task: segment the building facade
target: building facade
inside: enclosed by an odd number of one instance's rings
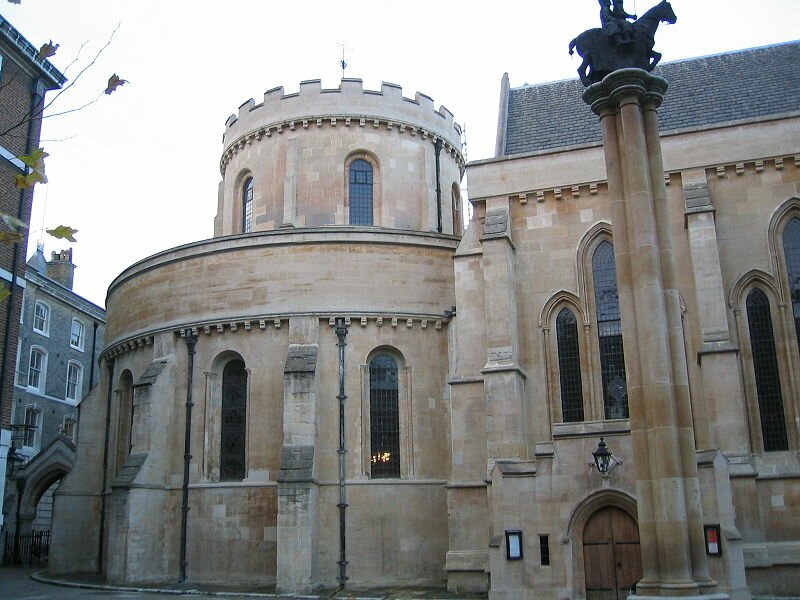
[[[41,120],[36,114],[43,106],[46,92],[62,87],[66,79],[49,61],[38,58],[38,50],[0,15],[0,212],[29,225],[32,200],[32,189],[22,190],[15,186],[16,176],[27,174],[27,168],[18,156],[27,155],[39,147]],[[14,383],[13,373],[17,351],[22,294],[24,286],[26,234],[20,242],[0,242],[0,288],[11,293],[0,302],[0,342],[2,349],[0,360],[0,469],[5,473],[6,455],[11,442],[8,426],[11,418]],[[0,485],[0,497],[3,496],[5,478]],[[2,223],[2,232],[9,232],[11,228]]]
[[[50,262],[46,259],[41,245],[27,263],[14,382],[13,410],[11,423],[14,466],[9,472],[3,506],[6,531],[51,530],[52,494],[58,483],[73,463],[78,433],[81,401],[99,381],[98,361],[102,351],[106,311],[72,291],[75,267],[71,249],[52,253]],[[21,494],[24,500],[18,507],[17,496]]]
[[[472,220],[461,232],[461,134],[450,113],[421,94],[407,100],[396,85],[366,92],[355,79],[324,91],[317,81],[303,82],[297,95],[270,89],[260,105],[248,100],[226,124],[214,239],[165,251],[128,267],[108,289],[109,322],[101,386],[87,398],[76,468],[57,492],[70,517],[56,520],[52,572],[103,571],[110,581],[130,583],[181,579],[262,584],[297,592],[319,587],[429,584],[489,593],[491,599],[625,597],[642,576],[642,559],[670,562],[679,552],[695,552],[694,597],[748,599],[752,593],[789,594],[800,591],[800,515],[796,365],[800,358],[791,302],[795,285],[795,232],[800,230],[800,84],[780,66],[798,62],[800,43],[665,64],[659,73],[671,83],[659,113],[663,162],[662,236],[673,248],[678,321],[669,341],[679,355],[682,427],[687,476],[670,481],[688,499],[691,543],[677,535],[674,546],[649,547],[639,525],[672,522],[669,505],[658,515],[640,514],[641,466],[669,460],[671,447],[647,457],[635,454],[630,410],[648,402],[634,378],[652,365],[648,337],[630,328],[630,303],[617,282],[631,282],[631,264],[617,261],[622,228],[615,216],[598,120],[582,101],[576,80],[512,89],[503,78],[497,157],[468,164]],[[618,464],[606,473],[591,465],[602,438]]]

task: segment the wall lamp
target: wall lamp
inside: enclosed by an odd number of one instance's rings
[[[601,436],[597,449],[592,454],[594,461],[594,465],[597,470],[603,477],[607,477],[610,473],[621,461],[615,458],[612,453],[608,448],[602,437]]]

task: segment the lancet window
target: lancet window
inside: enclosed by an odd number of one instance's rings
[[[400,477],[400,444],[398,390],[398,370],[397,361],[389,354],[378,354],[369,362],[370,418],[370,473],[372,478],[387,478]]]
[[[242,191],[242,232],[247,233],[252,231],[253,205],[254,185],[253,178],[251,177],[245,181]]]
[[[220,480],[244,480],[246,472],[245,454],[246,442],[247,375],[244,361],[235,359],[228,362],[223,369],[222,384],[221,436],[220,453]]]
[[[595,250],[592,259],[592,269],[594,285],[600,360],[604,412],[606,419],[628,418],[628,398],[621,324],[614,251],[612,244],[607,241],[602,241]]]
[[[556,327],[562,414],[562,422],[578,422],[584,420],[584,415],[580,361],[579,337],[576,317],[570,309],[564,307],[559,313],[556,320]]]
[[[349,164],[349,224],[354,225],[373,225],[373,167],[369,162],[363,159],[356,159]]]
[[[785,227],[783,234],[783,244],[786,269],[788,277],[789,289],[793,311],[793,317],[798,344],[800,347],[800,219],[796,218],[792,218]]]
[[[757,287],[747,294],[746,306],[755,378],[763,445],[766,452],[788,450],[788,442],[783,403],[769,301],[765,293]]]

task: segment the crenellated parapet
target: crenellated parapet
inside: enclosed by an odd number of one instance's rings
[[[302,81],[298,92],[285,95],[283,86],[266,90],[262,103],[256,104],[253,98],[241,105],[237,114],[228,118],[223,139],[223,152],[220,165],[223,176],[227,165],[236,153],[253,142],[289,131],[329,127],[358,128],[388,130],[434,142],[440,138],[444,149],[463,170],[464,160],[461,150],[461,128],[454,120],[453,114],[443,106],[435,109],[433,100],[427,95],[417,92],[413,99],[404,97],[400,86],[384,82],[380,91],[364,90],[361,79],[343,79],[339,87],[334,89],[322,89],[320,80]]]

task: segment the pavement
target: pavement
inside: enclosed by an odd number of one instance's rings
[[[313,594],[277,594],[272,587],[254,588],[250,586],[214,586],[194,584],[176,584],[157,586],[117,586],[108,584],[98,575],[51,576],[42,570],[14,568],[0,568],[0,596],[5,600],[67,600],[91,598],[107,598],[149,600],[165,600],[164,595],[179,596],[190,596],[195,600],[224,598],[228,600],[263,598],[284,600],[486,600],[487,594],[450,593],[443,588],[422,587],[404,588],[375,588],[336,590],[322,590]]]
[[[192,600],[242,600],[256,598],[283,600],[485,600],[488,594],[461,594],[451,593],[442,588],[380,588],[343,590],[325,590],[309,595],[282,595],[269,588],[255,589],[243,586],[201,586],[189,584],[162,586],[144,586],[140,587],[108,585],[97,575],[50,576],[43,570],[2,567],[0,571],[0,597],[4,600],[81,600],[103,598],[122,600],[168,600],[163,596],[191,596]],[[800,600],[798,596],[787,597],[755,596],[753,600]]]

